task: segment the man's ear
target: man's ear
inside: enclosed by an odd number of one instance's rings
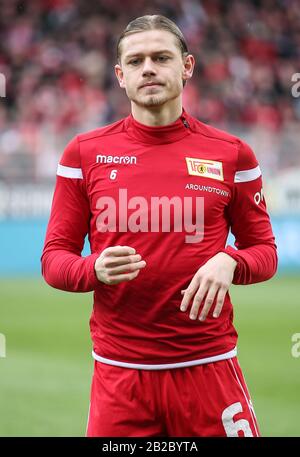
[[[115,74],[118,80],[119,84],[121,88],[125,88],[125,85],[123,72],[121,66],[118,64],[116,64],[114,68],[115,70]]]
[[[193,55],[189,54],[188,55],[183,57],[183,66],[182,79],[186,81],[192,77],[195,65],[195,59]]]

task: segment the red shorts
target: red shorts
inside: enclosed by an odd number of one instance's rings
[[[159,436],[170,437],[259,436],[258,427],[248,391],[239,365],[236,357],[229,359],[206,364],[182,368],[158,370],[144,370],[118,367],[105,364],[95,361],[91,392],[91,399],[87,431],[87,437],[143,437]]]

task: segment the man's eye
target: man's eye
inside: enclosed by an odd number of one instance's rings
[[[134,66],[139,64],[140,63],[140,59],[134,59],[129,62],[130,65],[134,65]]]
[[[170,58],[167,56],[158,56],[157,59],[159,62],[164,62],[168,60]]]

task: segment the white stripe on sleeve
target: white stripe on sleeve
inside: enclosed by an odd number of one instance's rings
[[[234,181],[235,183],[252,181],[256,179],[261,176],[261,171],[259,166],[256,167],[251,169],[241,171],[237,171],[235,174]]]
[[[68,178],[83,179],[82,170],[81,168],[76,168],[64,166],[60,164],[58,164],[57,171],[57,175],[60,176]]]

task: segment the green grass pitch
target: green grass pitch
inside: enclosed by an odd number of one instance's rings
[[[0,436],[84,436],[88,411],[90,382],[93,368],[88,323],[91,310],[92,294],[72,294],[52,289],[39,279],[1,279],[0,332],[6,337],[6,358],[0,358]],[[300,332],[300,277],[277,277],[265,283],[248,286],[232,286],[231,295],[235,312],[235,324],[239,334],[239,358],[252,398],[262,434],[266,436],[300,436],[300,359],[292,356],[292,335]]]

